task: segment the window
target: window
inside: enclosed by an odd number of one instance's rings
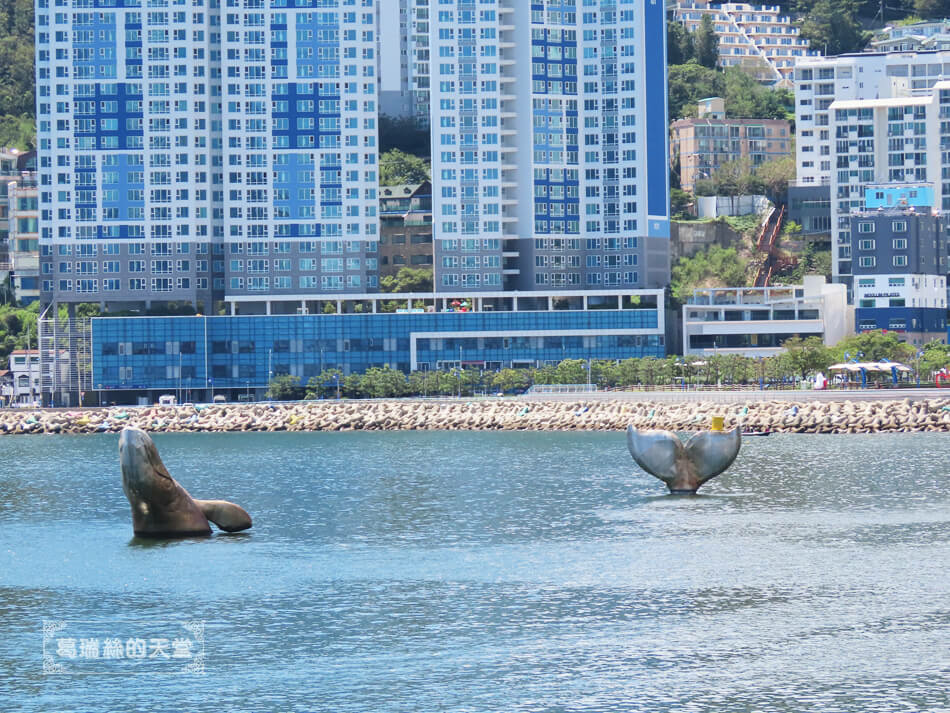
[[[873,256],[863,256],[859,258],[859,266],[863,268],[870,268],[875,267],[876,263],[876,258]]]
[[[865,222],[863,221],[858,223],[858,233],[871,233],[875,232],[875,224],[872,222]]]
[[[896,267],[903,267],[907,266],[908,262],[908,257],[905,255],[894,255],[893,258],[893,265]]]
[[[859,249],[866,251],[875,250],[875,240],[870,240],[866,239],[859,241]]]
[[[901,238],[895,238],[892,242],[892,246],[894,250],[907,250],[907,239]]]
[[[906,221],[893,221],[892,224],[892,232],[898,233],[907,232],[907,225]]]

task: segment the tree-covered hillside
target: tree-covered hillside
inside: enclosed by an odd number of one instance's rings
[[[0,0],[0,146],[12,146],[25,149],[34,147],[35,128],[33,119],[35,115],[34,96],[34,52],[33,47],[34,25],[34,9],[32,0]]]

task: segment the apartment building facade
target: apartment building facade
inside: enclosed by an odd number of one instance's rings
[[[590,6],[563,0],[536,2],[456,0],[432,5],[429,20],[430,86],[436,290],[449,292],[663,286],[669,279],[668,173],[666,107],[665,18],[662,5],[623,1]]]
[[[926,50],[950,50],[950,19],[924,21],[906,25],[893,25],[887,26],[876,32],[869,43],[869,48],[879,52],[900,52]]]
[[[377,235],[377,0],[191,0],[187,3],[151,0],[148,6],[86,0],[69,10],[38,0],[36,39],[41,248],[50,267],[43,277],[43,301],[135,303],[158,301],[210,302],[216,294],[359,292],[374,287]]]
[[[28,304],[37,300],[39,296],[38,197],[36,173],[36,152],[7,149],[0,152],[0,280],[9,277],[14,297],[19,304]]]
[[[748,159],[753,168],[765,162],[791,156],[792,142],[790,123],[786,120],[764,119],[726,118],[724,102],[721,98],[707,98],[699,103],[698,118],[678,119],[671,124],[671,153],[672,165],[679,170],[681,189],[687,191],[693,191],[697,180],[710,178],[724,163]]]
[[[848,305],[845,285],[826,284],[823,276],[806,276],[802,285],[742,288],[707,288],[696,290],[683,307],[683,353],[689,355],[707,355],[733,353],[753,357],[767,357],[780,353],[784,342],[793,337],[819,337],[827,345],[832,345],[854,332],[854,309]]]
[[[432,184],[428,180],[416,185],[384,186],[380,188],[380,207],[379,278],[397,274],[402,267],[421,268],[433,268],[432,205]]]
[[[859,332],[880,329],[901,333],[909,343],[922,345],[935,339],[945,343],[947,336],[947,293],[948,245],[946,214],[931,207],[934,202],[933,190],[930,184],[887,184],[868,187],[865,192],[865,209],[851,214],[852,267],[854,275],[854,301],[856,308],[856,327]]]
[[[943,179],[946,154],[942,148],[950,138],[950,126],[943,119],[950,114],[950,85],[941,78],[950,74],[950,51],[864,53],[828,58],[804,58],[796,68],[796,108],[798,185],[803,189],[827,185],[830,207],[833,272],[836,280],[853,285],[851,214],[865,209],[865,192],[868,186],[882,184],[927,184],[928,204],[917,206],[941,211],[950,209],[950,186]]]
[[[700,27],[704,15],[709,15],[719,39],[719,62],[722,67],[739,67],[764,82],[790,86],[795,62],[801,57],[818,55],[817,51],[810,49],[808,40],[800,36],[800,31],[778,5],[756,5],[744,3],[714,3],[703,0],[678,0],[673,7],[673,18],[692,32]]]

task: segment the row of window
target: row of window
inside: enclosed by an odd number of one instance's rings
[[[858,221],[858,233],[874,233],[876,230],[876,223],[868,221]],[[892,221],[891,226],[891,232],[898,233],[907,232],[907,221]]]
[[[489,268],[501,268],[501,259],[500,255],[487,255],[483,257],[475,256],[442,256],[441,263],[443,269],[478,269],[482,267]]]
[[[466,274],[446,273],[441,273],[441,285],[444,287],[477,287],[481,286],[490,287],[500,287],[501,283],[501,274],[497,272],[483,274],[475,273]]]
[[[131,291],[145,291],[147,287],[153,292],[170,292],[174,290],[190,290],[192,285],[192,279],[183,277],[175,278],[159,278],[153,277],[150,281],[146,278],[130,278],[127,282],[127,289]],[[98,293],[100,285],[99,279],[80,279],[74,280],[63,279],[58,281],[58,292],[73,292],[82,293]],[[118,278],[106,278],[101,281],[103,292],[116,292],[122,290],[122,281]],[[194,281],[196,289],[207,289],[207,278],[198,278]],[[44,281],[43,291],[52,291],[53,285],[52,281]]]
[[[310,275],[298,277],[299,290],[311,290],[334,291],[349,288],[376,287],[378,283],[377,277],[372,275],[368,276],[364,279],[362,275],[323,275],[319,277]],[[230,290],[268,291],[272,289],[277,290],[288,290],[293,288],[293,279],[289,276],[276,276],[272,279],[267,276],[248,276],[247,278],[241,277],[231,277],[229,281]]]
[[[876,240],[870,239],[863,239],[858,241],[858,248],[862,251],[872,251],[876,249]],[[906,238],[894,238],[892,241],[892,249],[897,250],[906,250],[908,246],[908,242]]]
[[[175,271],[180,272],[191,272],[191,260],[151,260],[150,274],[170,274]],[[99,263],[95,261],[77,261],[75,262],[59,262],[57,266],[58,273],[63,274],[93,275],[99,272]],[[101,262],[102,274],[116,274],[121,272],[121,261],[116,260]],[[144,260],[128,260],[127,265],[127,271],[131,273],[145,273],[148,263]],[[208,272],[208,260],[199,260],[194,263],[198,272]],[[52,262],[43,262],[42,267],[43,274],[51,274],[53,266]]]
[[[866,268],[872,268],[876,267],[877,261],[876,256],[859,256],[858,261],[859,267]],[[905,255],[896,255],[892,257],[892,264],[896,267],[906,267],[908,264],[908,257]]]
[[[314,258],[300,258],[298,262],[298,270],[306,272],[318,271],[327,272],[357,271],[362,269],[373,270],[377,269],[378,262],[376,258],[366,258],[364,262],[361,258],[325,258],[318,260]],[[244,272],[246,262],[246,272],[251,273],[262,273],[269,272],[271,267],[271,261],[262,258],[245,260],[235,259],[230,260],[229,267],[230,272]],[[287,272],[292,270],[292,259],[286,258],[284,259],[273,259],[272,264],[274,272]]]

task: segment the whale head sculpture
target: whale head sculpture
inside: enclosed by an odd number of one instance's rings
[[[684,444],[675,433],[663,430],[638,430],[628,425],[627,434],[628,448],[633,458],[639,466],[665,483],[672,494],[694,494],[701,485],[726,470],[737,457],[741,443],[741,433],[738,427],[730,431],[706,431],[695,434]]]
[[[145,431],[128,426],[120,433],[119,452],[123,489],[131,505],[134,534],[146,537],[185,537],[211,534],[209,520],[225,531],[233,532],[251,528],[252,522],[247,512],[238,505],[222,500],[196,500],[169,474],[160,457],[153,441]]]

